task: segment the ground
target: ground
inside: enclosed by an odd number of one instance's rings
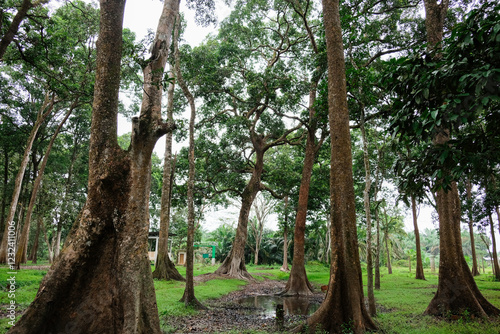
[[[267,315],[265,309],[260,307],[246,306],[239,304],[237,301],[245,297],[256,296],[273,296],[284,290],[287,281],[278,281],[263,277],[265,279],[255,281],[243,286],[240,290],[234,291],[218,299],[207,300],[205,303],[209,310],[203,311],[196,315],[188,316],[171,317],[167,318],[164,327],[169,328],[169,333],[209,333],[232,332],[237,333],[254,332],[275,333],[288,331],[305,320],[307,316],[301,315],[284,315],[284,328],[280,330],[278,326],[276,317]],[[309,298],[314,303],[320,304],[324,298],[325,293],[319,291]],[[205,281],[221,277],[214,274],[196,276],[195,281]]]

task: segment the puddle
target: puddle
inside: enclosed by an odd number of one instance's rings
[[[248,296],[235,301],[242,306],[252,309],[252,313],[259,314],[268,317],[275,317],[277,305],[283,305],[284,316],[295,315],[309,315],[315,312],[321,304],[307,298],[293,297],[287,297],[264,295],[260,295],[256,296]]]

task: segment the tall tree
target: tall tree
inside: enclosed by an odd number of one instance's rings
[[[195,187],[195,147],[194,134],[195,128],[196,108],[194,98],[183,78],[180,68],[180,58],[178,44],[178,33],[180,29],[180,15],[177,15],[176,20],[177,21],[174,38],[175,69],[177,80],[190,106],[189,133],[188,165],[189,164],[187,193],[188,221],[186,263],[186,281],[185,290],[181,299],[187,307],[188,305],[201,309],[205,308],[196,298],[194,292],[194,236],[195,228],[194,224],[195,218],[194,195]]]
[[[328,61],[328,99],[331,146],[330,194],[331,208],[331,237],[332,243],[331,274],[326,297],[319,309],[306,321],[311,333],[319,329],[332,333],[344,331],[347,325],[355,333],[361,333],[367,330],[373,330],[377,328],[365,307],[356,229],[355,204],[352,168],[352,159],[345,75],[345,64],[339,10],[339,1],[331,0],[323,0],[323,11]]]
[[[118,333],[161,333],[152,276],[147,254],[149,219],[148,205],[150,188],[151,156],[154,145],[160,136],[172,130],[173,124],[162,122],[158,100],[161,96],[163,73],[156,73],[151,77],[145,76],[145,98],[154,98],[144,102],[139,117],[133,118],[133,133],[129,151],[124,151],[118,146],[116,134],[122,48],[122,29],[125,0],[102,0],[100,4],[100,31],[97,46],[97,58],[90,147],[88,197],[80,218],[75,224],[58,260],[44,278],[36,298],[9,333],[40,333],[63,332],[82,333],[95,332]],[[162,68],[157,61],[166,56],[168,51],[167,43],[160,41],[165,38],[165,34],[158,33],[147,66]]]

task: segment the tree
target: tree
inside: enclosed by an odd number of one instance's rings
[[[189,138],[188,161],[189,165],[187,195],[188,217],[188,224],[186,262],[186,284],[184,293],[181,299],[187,306],[192,306],[201,309],[205,308],[196,298],[194,292],[194,278],[193,274],[194,266],[194,235],[195,229],[194,225],[195,215],[194,199],[195,165],[195,149],[194,134],[195,128],[196,108],[194,98],[183,78],[180,68],[180,58],[178,44],[178,36],[180,28],[180,15],[176,15],[176,26],[174,38],[175,69],[177,80],[190,106],[189,133]]]
[[[495,79],[496,74],[484,70],[498,65],[498,60],[491,53],[497,47],[493,41],[497,33],[492,27],[496,24],[497,15],[492,4],[485,4],[480,8],[472,11],[464,22],[456,26],[448,40],[443,40],[443,28],[449,2],[443,0],[439,5],[435,0],[424,1],[426,13],[427,49],[400,61],[412,66],[410,71],[399,71],[401,95],[397,97],[403,102],[394,106],[405,105],[398,111],[397,121],[392,124],[398,128],[394,131],[403,135],[399,138],[415,146],[423,142],[425,147],[418,162],[412,167],[434,180],[433,189],[436,193],[436,199],[440,229],[440,262],[438,290],[425,312],[431,315],[460,314],[465,310],[479,317],[500,314],[499,310],[488,302],[478,289],[463,254],[460,233],[461,208],[456,181],[466,174],[467,169],[478,157],[478,153],[489,152],[489,149],[478,149],[486,143],[480,138],[497,143],[497,136],[488,130],[486,137],[468,129],[479,129],[473,126],[477,121],[485,122],[480,129],[490,129],[495,102],[489,99],[494,95],[487,83]],[[484,74],[483,78],[478,80],[478,73]],[[475,141],[477,145],[468,145]],[[413,87],[409,92],[407,87]],[[470,59],[471,55],[478,56]]]
[[[250,227],[250,233],[252,234],[255,241],[255,248],[249,245],[252,250],[254,254],[254,264],[258,265],[259,253],[263,236],[264,228],[266,222],[270,214],[273,213],[273,210],[276,203],[271,199],[265,197],[262,193],[259,197],[258,195],[255,202],[254,200],[253,207],[254,217],[249,219]]]
[[[36,298],[9,333],[43,333],[69,331],[73,333],[95,332],[118,333],[161,333],[150,266],[147,256],[151,153],[158,138],[173,128],[172,123],[162,123],[157,102],[144,103],[139,116],[133,119],[133,133],[129,151],[124,151],[118,145],[116,135],[122,44],[122,21],[125,4],[124,0],[101,1],[100,30],[97,48],[96,78],[94,93],[92,127],[90,146],[88,197],[80,218],[75,224],[58,260],[44,278]],[[166,57],[168,47],[159,41],[163,34],[158,34],[153,54],[147,65],[156,66],[158,58]],[[161,84],[154,78],[145,76],[145,95],[161,97]]]
[[[357,241],[354,191],[352,171],[352,159],[347,102],[343,46],[339,10],[339,2],[332,0],[323,0],[323,13],[328,61],[328,98],[331,147],[331,168],[330,181],[332,258],[331,263],[331,275],[325,300],[317,311],[306,321],[312,333],[318,328],[330,332],[341,332],[347,325],[356,333],[377,329],[365,307],[363,294],[361,272]]]

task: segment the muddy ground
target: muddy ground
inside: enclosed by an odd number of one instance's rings
[[[270,333],[278,333],[289,332],[299,324],[304,322],[307,317],[306,315],[285,315],[282,327],[278,324],[275,315],[270,316],[264,309],[257,307],[240,305],[237,301],[245,297],[267,295],[271,296],[279,293],[284,290],[286,282],[266,278],[263,280],[249,283],[240,290],[232,292],[218,299],[206,301],[204,304],[208,309],[200,312],[196,316],[176,317],[172,317],[165,319],[165,324],[168,329],[167,333],[247,333],[253,331],[258,331]],[[319,304],[323,301],[325,294],[320,291],[309,298],[311,302]],[[213,274],[196,276],[195,281],[204,281],[220,277]]]

